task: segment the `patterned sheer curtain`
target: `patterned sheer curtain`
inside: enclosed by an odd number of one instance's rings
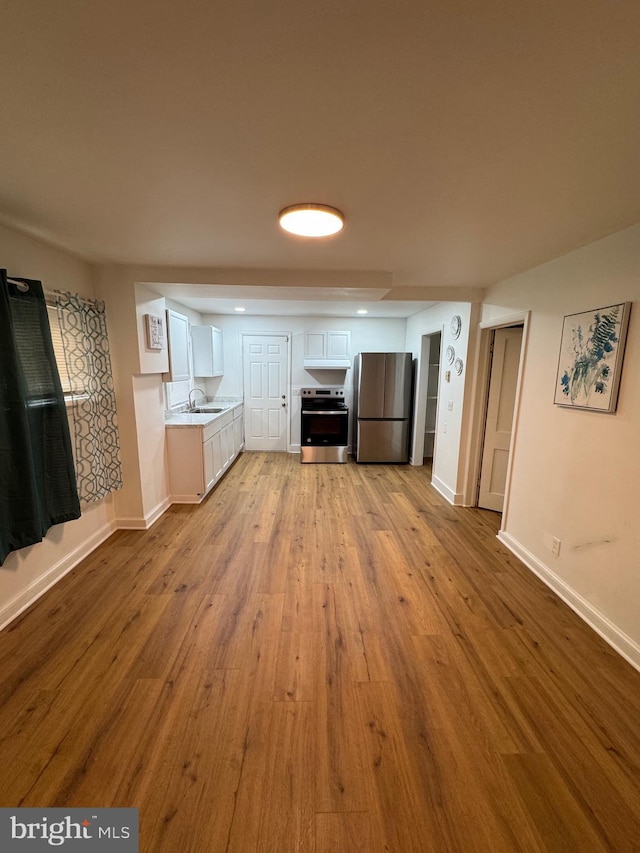
[[[67,371],[69,388],[64,396],[73,403],[68,410],[72,428],[78,492],[82,503],[93,502],[122,487],[122,473],[115,398],[104,303],[86,299],[70,293],[55,292],[55,300]]]

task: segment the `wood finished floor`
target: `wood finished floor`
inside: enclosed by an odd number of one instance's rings
[[[244,454],[200,507],[173,507],[147,532],[118,532],[0,635],[0,806],[138,806],[143,853],[253,853],[426,853],[483,851],[640,851],[640,676],[496,541],[498,517],[488,511],[453,509],[430,487],[426,470],[402,466],[304,465],[286,454]]]

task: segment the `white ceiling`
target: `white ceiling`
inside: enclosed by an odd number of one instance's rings
[[[0,12],[2,39],[0,162],[0,218],[94,261],[212,270],[205,283],[224,284],[213,270],[244,269],[244,285],[260,286],[265,270],[312,271],[359,276],[356,288],[367,288],[367,271],[388,276],[389,286],[371,304],[413,302],[398,311],[411,312],[425,300],[467,298],[476,290],[640,221],[640,3],[636,0],[559,0],[546,3],[519,3],[512,0],[321,0],[233,0],[111,0],[96,4],[83,0],[3,0]],[[343,233],[316,244],[279,231],[276,214],[282,207],[305,200],[335,205],[347,215]],[[330,300],[361,307],[348,289],[307,301],[317,311]],[[293,295],[274,289],[267,302]]]

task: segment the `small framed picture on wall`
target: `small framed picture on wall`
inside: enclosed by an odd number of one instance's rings
[[[149,314],[144,314],[145,321],[146,343],[148,349],[158,351],[164,349],[164,328],[163,317]]]

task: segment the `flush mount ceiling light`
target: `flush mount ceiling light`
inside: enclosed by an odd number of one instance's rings
[[[344,215],[338,210],[330,206],[310,203],[290,205],[279,212],[279,222],[281,227],[288,232],[299,236],[312,237],[323,237],[332,235],[340,231],[344,225]]]
[[[246,310],[245,307],[244,307],[239,306],[234,309],[237,312],[243,312]]]
[[[364,315],[368,313],[368,309],[358,309],[356,313],[360,315]]]

